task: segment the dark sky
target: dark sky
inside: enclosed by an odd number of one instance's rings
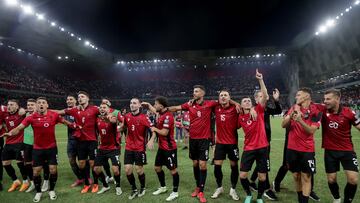
[[[300,32],[308,29],[314,31],[322,21],[338,13],[344,8],[350,5],[352,1],[346,0],[273,0],[201,1],[197,0],[183,1],[145,1],[131,0],[127,1],[115,0],[33,0],[37,10],[43,11],[74,32],[87,37],[98,46],[114,53],[132,53],[156,51],[173,51],[180,50],[213,49],[265,46],[276,46],[287,45]]]

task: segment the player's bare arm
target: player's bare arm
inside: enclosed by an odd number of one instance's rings
[[[15,128],[13,129],[9,132],[5,133],[1,135],[0,136],[1,137],[14,136],[18,134],[21,130],[25,129],[25,126],[22,124],[19,125]]]

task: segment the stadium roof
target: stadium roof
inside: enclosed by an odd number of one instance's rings
[[[0,42],[19,48],[55,61],[66,57],[83,66],[96,67],[111,66],[119,59],[119,54],[207,49],[224,49],[244,47],[252,47],[281,46],[288,45],[294,37],[302,31],[308,29],[313,30],[324,17],[332,14],[344,6],[344,2],[340,0],[332,1],[322,0],[314,1],[310,0],[294,1],[266,0],[222,2],[196,1],[142,1],[90,0],[84,1],[64,0],[16,0],[19,2],[31,6],[37,13],[31,17],[23,12],[28,8],[23,6],[22,11],[10,6],[6,6],[4,2],[13,0],[0,0]]]

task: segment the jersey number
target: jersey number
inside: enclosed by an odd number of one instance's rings
[[[9,124],[12,128],[14,125],[14,121],[10,121]]]
[[[225,121],[225,114],[222,114],[220,115],[221,121]]]
[[[131,130],[134,131],[135,131],[135,125],[131,125]]]
[[[105,135],[106,133],[106,129],[101,129],[102,134]]]

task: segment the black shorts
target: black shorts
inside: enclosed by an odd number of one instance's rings
[[[164,165],[170,170],[176,169],[177,167],[177,149],[172,150],[168,150],[158,149],[155,160],[155,166],[164,166]]]
[[[143,152],[135,151],[125,150],[124,160],[124,164],[126,165],[129,164],[133,165],[134,164],[139,166],[146,165],[147,163],[146,153],[145,151]]]
[[[5,144],[3,150],[2,155],[2,159],[3,161],[12,160],[23,161],[24,159],[24,147],[23,143],[18,143],[16,144]]]
[[[68,139],[67,148],[67,152],[68,158],[76,157],[78,155],[78,151],[79,141],[75,139]]]
[[[27,162],[32,162],[32,157],[33,145],[25,144],[24,142],[24,161]]]
[[[214,159],[215,160],[224,160],[226,159],[226,155],[228,156],[229,160],[234,161],[238,161],[239,159],[239,149],[237,144],[216,144],[215,148]]]
[[[57,147],[53,148],[47,149],[33,149],[33,164],[32,162],[33,167],[43,166],[46,162],[49,165],[57,165],[58,163],[58,154]]]
[[[304,152],[288,149],[287,150],[286,154],[287,158],[287,162],[288,168],[291,172],[301,172],[311,174],[315,174],[316,172],[316,167],[315,152]]]
[[[88,160],[93,160],[95,159],[95,155],[97,148],[97,141],[78,141],[77,154],[78,152],[78,160],[85,160],[90,159]]]
[[[244,151],[241,158],[240,169],[240,171],[246,172],[250,171],[254,162],[255,160],[256,162],[256,166],[258,170],[259,173],[268,173],[266,172],[270,171],[270,162],[268,156],[268,148],[266,147],[264,148],[256,149],[254,150]]]
[[[120,154],[120,149],[112,150],[104,150],[98,149],[96,154],[95,161],[94,165],[97,166],[102,166],[108,163],[108,159],[110,159],[112,163],[113,166],[119,166],[120,164],[120,158],[119,160]]]
[[[190,139],[189,142],[189,158],[193,160],[197,160],[206,161],[209,159],[209,146],[210,142],[209,139]]]
[[[334,173],[340,170],[340,162],[343,167],[344,170],[359,172],[359,168],[356,153],[353,151],[343,151],[329,150],[325,150],[324,157],[325,165],[325,169],[326,173]]]

